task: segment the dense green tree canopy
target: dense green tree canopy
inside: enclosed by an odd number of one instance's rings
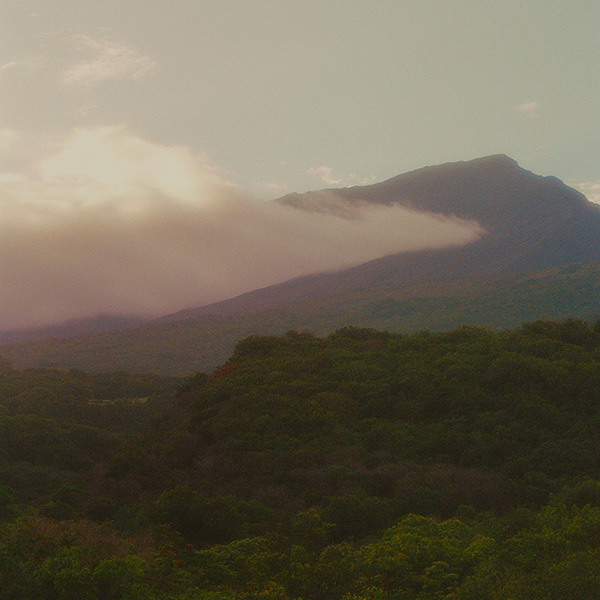
[[[181,381],[122,373],[94,376],[75,371],[17,371],[7,368],[0,375],[0,584],[6,599],[117,598],[167,600],[232,599],[347,600],[600,598],[600,448],[600,326],[572,320],[531,323],[503,333],[466,326],[447,332],[403,335],[348,327],[322,338],[294,330],[283,336],[251,336],[239,342],[229,360],[217,370]]]

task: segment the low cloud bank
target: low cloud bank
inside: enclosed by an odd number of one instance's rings
[[[313,212],[249,197],[206,160],[183,147],[165,147],[143,140],[120,127],[75,130],[65,141],[45,146],[43,153],[24,152],[31,161],[20,169],[0,174],[0,330],[41,325],[103,313],[155,316],[224,299],[238,294],[304,274],[347,267],[395,252],[460,245],[473,241],[483,233],[476,223],[393,207],[358,205],[336,210]],[[4,133],[2,148],[5,153],[18,152],[19,135]]]
[[[582,182],[584,183],[572,184],[575,188],[586,196],[588,200],[596,204],[600,204],[600,182],[594,181]]]

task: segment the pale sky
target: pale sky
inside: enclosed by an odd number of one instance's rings
[[[142,250],[154,241],[137,230],[138,247],[127,246],[132,225],[157,218],[157,210],[194,205],[194,210],[214,210],[211,217],[195,215],[205,240],[221,219],[231,219],[231,196],[243,203],[274,198],[286,193],[380,181],[423,166],[504,152],[535,173],[556,176],[600,202],[600,3],[596,0],[369,0],[127,0],[0,0],[0,233],[14,245],[0,248],[0,277],[12,282],[10,299],[0,290],[0,328],[33,324],[102,311],[136,312],[130,292],[121,288],[98,305],[89,300],[98,290],[80,274],[91,262],[61,267],[63,276],[87,298],[67,311],[34,305],[26,298],[45,296],[58,274],[42,261],[41,238],[60,251],[100,256],[101,239],[113,239],[130,261],[104,257],[105,280],[152,260]],[[193,306],[302,273],[301,267],[264,269],[262,265],[241,287],[211,284],[140,310],[146,315]],[[312,268],[332,268],[390,252],[389,244],[373,237],[373,252],[353,258],[341,247],[339,260],[318,262],[294,246],[288,251]],[[95,211],[113,215],[110,226],[87,245],[78,238]],[[189,256],[163,240],[160,255],[185,264],[179,278],[197,277]],[[227,235],[198,251],[217,254],[239,234],[233,220]],[[476,225],[451,223],[450,238],[463,241],[476,231]],[[259,236],[270,237],[262,227],[268,219],[256,208]],[[147,281],[162,277],[167,266],[155,272],[148,266]],[[295,225],[295,231],[306,235],[306,224]],[[176,226],[164,239],[177,237]],[[215,269],[233,267],[215,262]]]
[[[296,191],[385,179],[420,166],[506,152],[526,168],[574,183],[600,181],[600,3],[596,0],[369,0],[127,0],[3,0],[1,41],[2,129],[37,135],[60,135],[74,127],[126,125],[132,132],[156,144],[185,145],[225,169],[233,182],[263,191],[268,187]]]

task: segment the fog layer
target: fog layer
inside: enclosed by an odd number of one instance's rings
[[[303,274],[346,267],[396,252],[459,245],[475,240],[483,232],[476,223],[393,207],[358,205],[318,212],[312,212],[250,197],[205,159],[184,148],[155,145],[115,126],[74,131],[66,140],[36,146],[13,132],[4,132],[0,139],[6,157],[22,157],[21,163],[0,174],[0,330],[55,323],[64,320],[106,313],[129,315],[155,316],[216,301]]]

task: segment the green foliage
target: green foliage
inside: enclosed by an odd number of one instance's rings
[[[206,497],[187,487],[179,487],[163,493],[156,501],[154,518],[158,522],[168,522],[178,531],[197,546],[206,546],[228,542],[234,539],[245,537],[250,533],[249,524],[266,519],[272,511],[257,501],[245,501],[232,496]]]
[[[110,456],[125,439],[138,434],[142,427],[159,416],[172,401],[173,393],[178,380],[151,375],[132,375],[123,372],[99,375],[91,375],[74,370],[58,371],[40,369],[27,371],[8,370],[0,374],[0,485],[10,485],[21,498],[29,500],[44,493],[52,494],[54,488],[71,484],[89,468]],[[72,515],[76,501],[44,497],[44,514],[66,517]]]
[[[123,374],[94,377],[78,372],[8,371],[0,375],[0,587],[6,600],[120,599],[131,600],[360,600],[523,600],[597,598],[600,590],[600,460],[597,440],[600,427],[600,325],[571,320],[563,322],[534,322],[501,334],[477,327],[461,327],[450,332],[403,335],[346,327],[322,339],[305,332],[241,340],[230,360],[210,374],[198,374],[178,386],[178,400],[160,399],[176,382]]]
[[[599,333],[583,322],[567,321],[563,323],[536,323],[502,334],[467,326],[447,333],[403,336],[347,327],[323,339],[293,331],[282,337],[252,337],[239,343],[227,366],[208,378],[195,379],[182,394],[180,420],[166,433],[150,438],[128,473],[143,486],[149,486],[146,464],[170,485],[195,482],[210,496],[220,490],[241,498],[252,498],[278,509],[281,497],[293,498],[301,509],[316,505],[329,512],[335,504],[353,498],[357,506],[369,497],[386,499],[375,513],[385,515],[373,529],[408,511],[450,516],[460,505],[492,510],[522,499],[543,501],[556,485],[573,474],[599,476],[600,456],[596,450],[595,435],[600,395]],[[120,456],[121,469],[133,460],[138,449]]]

